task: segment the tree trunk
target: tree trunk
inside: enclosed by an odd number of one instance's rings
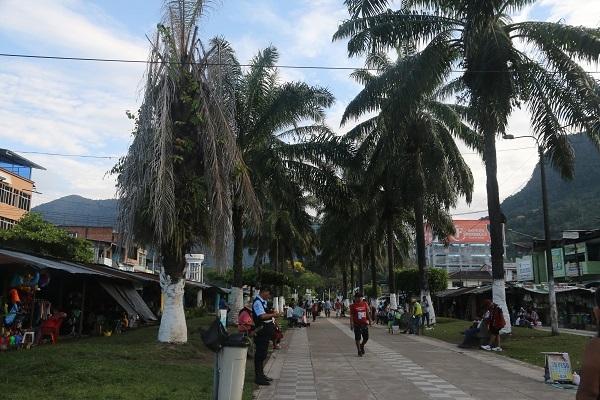
[[[394,269],[393,238],[393,230],[392,221],[390,216],[388,216],[388,220],[386,224],[387,235],[387,248],[388,270],[388,278],[389,294],[395,294],[396,292],[395,278]]]
[[[233,251],[233,279],[231,295],[229,299],[230,303],[230,311],[228,314],[229,323],[236,325],[237,323],[239,311],[243,308],[243,292],[242,288],[243,284],[243,250],[244,246],[243,217],[243,211],[236,196],[232,212],[232,225],[234,246]]]
[[[420,300],[422,300],[424,296],[429,306],[427,310],[422,310],[425,312],[429,312],[429,324],[435,324],[435,312],[433,304],[431,300],[431,296],[429,288],[429,284],[427,274],[425,240],[425,235],[423,203],[422,198],[416,200],[414,206],[415,224],[417,260],[419,275],[420,296]]]
[[[545,167],[545,162],[543,149],[540,146],[539,151],[541,179],[542,193],[543,210],[544,224],[545,245],[546,255],[546,262],[548,278],[550,312],[551,328],[551,333],[555,336],[559,335],[558,318],[557,306],[553,272],[552,251],[550,232],[550,226],[548,206]]]
[[[358,268],[358,282],[359,290],[364,296],[364,273],[363,275],[364,267],[364,250],[363,245],[360,245],[360,258]]]
[[[350,290],[351,292],[350,297],[352,298],[354,294],[355,285],[355,281],[354,266],[351,262],[349,267],[350,269]]]
[[[377,286],[377,273],[376,262],[375,247],[375,243],[374,241],[371,245],[370,253],[371,275],[371,280],[374,296],[376,298],[378,297]]]
[[[343,299],[346,299],[348,295],[347,273],[347,270],[345,266],[342,266],[342,293]]]
[[[497,163],[495,143],[496,133],[492,130],[484,133],[484,157],[486,172],[486,183],[488,210],[490,223],[489,227],[491,239],[491,251],[493,284],[492,289],[493,301],[501,307],[505,316],[506,325],[502,332],[511,333],[511,328],[509,314],[506,302],[505,283],[505,274],[503,262],[504,246],[503,228],[504,218],[501,211],[499,197],[499,191],[497,177]]]
[[[171,276],[166,274],[164,268],[161,268],[160,277],[160,284],[164,301],[163,310],[158,335],[158,341],[166,343],[187,343],[187,327],[185,317],[183,300],[184,292],[185,279],[179,278],[172,279]]]

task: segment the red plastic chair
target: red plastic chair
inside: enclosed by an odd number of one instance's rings
[[[61,326],[66,316],[64,313],[62,313],[55,316],[52,316],[48,319],[42,322],[40,329],[40,335],[39,340],[46,336],[50,336],[52,345],[56,343],[58,339]]]

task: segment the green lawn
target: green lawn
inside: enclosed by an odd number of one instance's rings
[[[56,345],[44,345],[28,350],[0,353],[0,364],[2,372],[0,379],[1,399],[16,399],[87,399],[110,400],[172,399],[191,400],[210,399],[212,391],[213,365],[214,355],[203,346],[197,329],[211,322],[214,316],[188,320],[189,342],[184,345],[164,345],[156,342],[157,327],[140,328],[122,335],[110,337],[98,337],[65,341]],[[251,400],[253,385],[252,360],[248,360],[244,400]]]
[[[544,366],[544,357],[540,352],[547,352],[556,351],[569,353],[573,368],[579,371],[584,348],[590,338],[581,336],[566,334],[562,334],[556,337],[551,336],[549,332],[545,332],[537,330],[517,327],[513,329],[512,335],[505,337],[501,344],[504,350],[502,353],[496,353],[542,367]],[[427,336],[443,340],[448,342],[457,344],[463,341],[463,337],[462,332],[471,324],[467,321],[445,318],[438,318],[437,325],[433,330],[425,331]]]

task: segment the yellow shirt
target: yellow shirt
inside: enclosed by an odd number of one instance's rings
[[[416,316],[422,316],[423,312],[422,311],[422,305],[421,307],[420,303],[416,302],[414,305],[414,310],[413,315]]]

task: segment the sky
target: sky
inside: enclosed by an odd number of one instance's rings
[[[132,122],[126,117],[126,110],[136,111],[140,103],[144,65],[8,58],[0,57],[0,147],[12,150],[45,167],[46,171],[33,171],[38,192],[33,199],[34,206],[72,193],[95,199],[113,198],[115,194],[115,178],[107,173],[120,156],[125,154],[131,139]],[[74,0],[0,0],[0,53],[7,53],[143,60],[147,58],[150,37],[161,17],[161,0],[108,0],[96,1]],[[345,41],[331,43],[331,38],[339,23],[349,16],[341,0],[214,0],[199,27],[203,40],[219,35],[231,42],[241,62],[248,62],[256,52],[272,44],[280,50],[280,64],[294,65],[361,66],[361,59],[348,59]],[[498,180],[502,199],[519,191],[529,179],[537,160],[534,143],[526,140],[509,141],[498,139]],[[329,109],[326,122],[340,135],[350,129],[351,125],[340,127],[341,116],[347,104],[360,91],[360,86],[349,78],[349,71],[334,71],[285,69],[280,71],[282,80],[299,80],[326,87],[336,96],[336,103]],[[600,26],[600,0],[540,0],[513,17],[514,21],[524,19],[558,21],[576,25]],[[475,179],[473,202],[469,205],[462,201],[453,212],[465,218],[486,215],[485,171],[479,156],[462,147]],[[517,135],[528,134],[528,113],[517,110],[511,118],[508,132]],[[81,154],[88,157],[68,157],[34,153]]]

